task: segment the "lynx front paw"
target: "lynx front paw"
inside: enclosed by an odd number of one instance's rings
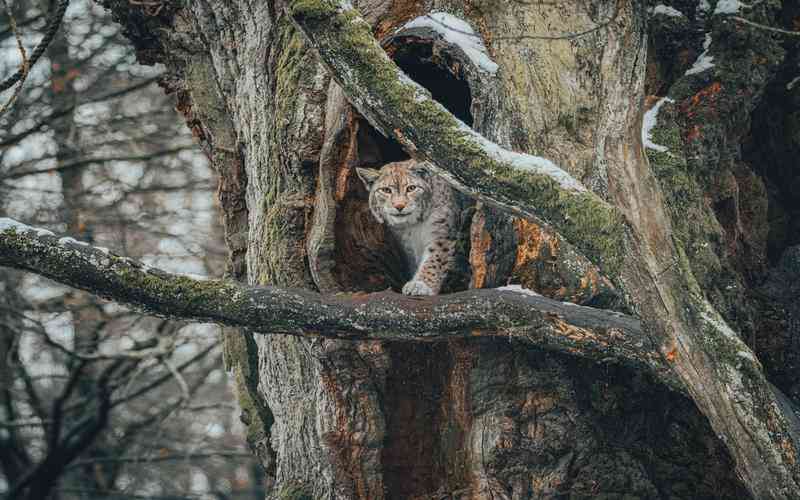
[[[403,286],[402,292],[404,295],[413,296],[430,296],[435,295],[434,291],[426,284],[422,281],[414,280],[415,281],[410,281]]]

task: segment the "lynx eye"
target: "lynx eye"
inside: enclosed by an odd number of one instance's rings
[[[384,194],[390,194],[392,193],[392,189],[388,187],[381,187],[383,188],[379,188],[379,192],[383,193]]]
[[[409,185],[406,190],[407,192],[411,192],[415,191],[419,189],[418,186],[413,185]]]

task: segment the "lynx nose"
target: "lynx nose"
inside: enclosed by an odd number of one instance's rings
[[[398,200],[399,201],[393,201],[393,206],[398,212],[402,212],[405,207],[406,207],[406,203]]]

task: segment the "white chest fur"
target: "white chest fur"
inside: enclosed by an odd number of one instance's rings
[[[422,261],[433,237],[432,217],[430,217],[411,226],[399,228],[392,228],[393,233],[402,246],[405,255],[410,268],[415,271]]]

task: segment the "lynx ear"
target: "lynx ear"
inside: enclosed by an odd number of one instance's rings
[[[356,171],[359,177],[362,181],[368,190],[370,190],[373,183],[377,180],[380,175],[379,171],[374,169],[363,168],[357,167]]]

